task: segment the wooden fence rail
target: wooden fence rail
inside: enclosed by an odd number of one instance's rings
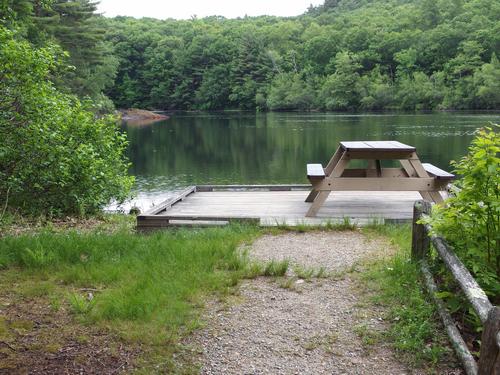
[[[428,225],[420,224],[419,220],[425,215],[430,215],[431,203],[426,201],[416,201],[414,207],[412,238],[412,259],[420,264],[426,285],[434,301],[452,344],[468,375],[500,375],[500,307],[493,306],[484,292],[467,269],[454,253],[450,247],[443,238],[430,234],[432,228]],[[479,363],[476,362],[467,347],[449,313],[440,298],[435,295],[438,290],[426,261],[430,248],[431,243],[450,271],[478,315],[483,325]]]

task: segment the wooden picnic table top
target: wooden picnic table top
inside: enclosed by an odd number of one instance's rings
[[[343,141],[339,144],[344,150],[349,151],[380,151],[389,152],[393,151],[398,152],[405,151],[412,152],[417,151],[415,147],[407,145],[397,141]]]

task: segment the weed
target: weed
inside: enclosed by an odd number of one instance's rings
[[[77,293],[72,293],[68,295],[68,300],[72,310],[75,314],[85,314],[90,312],[94,306],[94,300],[88,300],[90,299],[84,297]]]
[[[1,341],[5,341],[8,336],[9,338],[10,334],[7,321],[6,320],[3,316],[0,316],[0,339]]]
[[[50,300],[49,304],[52,311],[56,312],[60,310],[61,306],[61,302],[59,298],[55,296],[54,296],[50,298]]]
[[[341,230],[354,230],[356,229],[356,225],[353,223],[352,223],[350,218],[348,217],[344,217],[342,221],[342,222],[336,224],[334,228],[334,229]]]
[[[306,267],[299,265],[294,265],[293,270],[295,274],[298,278],[306,280],[310,280],[316,273],[316,272],[315,268],[311,267]]]
[[[284,278],[280,281],[279,286],[284,289],[295,290],[296,290],[296,278],[291,277],[289,278]]]
[[[90,342],[90,339],[88,335],[85,335],[84,334],[76,336],[76,341],[80,344],[86,344]]]
[[[305,350],[310,351],[320,348],[324,350],[328,353],[333,353],[333,344],[338,341],[338,336],[335,332],[330,334],[320,335],[316,335],[309,338],[302,346]]]
[[[368,346],[374,345],[380,341],[382,337],[381,333],[369,328],[366,323],[362,323],[355,326],[354,325],[353,331],[361,338],[363,345]]]
[[[420,274],[417,266],[410,261],[411,229],[409,225],[386,225],[362,229],[369,236],[383,236],[390,239],[391,245],[397,249],[395,255],[390,258],[383,258],[366,265],[367,268],[365,272],[357,274],[363,284],[370,292],[372,302],[382,305],[388,308],[386,319],[391,322],[391,326],[387,333],[386,337],[401,354],[404,360],[409,364],[415,366],[432,365],[444,359],[449,351],[447,347],[447,340],[442,330],[433,304],[429,300],[420,281]],[[362,332],[366,328],[358,327],[358,332],[363,336],[363,341],[369,344],[374,339],[369,332]]]
[[[268,263],[265,265],[262,276],[284,276],[286,273],[288,269],[289,265],[289,260],[287,259],[279,261],[273,259]]]
[[[56,353],[61,349],[62,345],[58,343],[50,343],[46,345],[45,346],[44,348],[47,353],[55,354]]]
[[[256,262],[249,262],[245,267],[243,273],[243,277],[247,279],[253,279],[263,274],[264,270],[264,265],[260,263]]]
[[[49,295],[56,289],[53,283],[49,281],[43,281],[35,280],[35,281],[26,285],[22,285],[18,290],[19,293],[25,297],[31,298],[32,297],[41,297]]]
[[[320,268],[312,267],[308,267],[300,265],[294,265],[293,268],[293,272],[298,278],[303,279],[307,281],[311,280],[313,278],[328,278],[330,275],[324,266],[318,267]]]
[[[329,277],[329,275],[324,266],[322,266],[317,270],[316,274],[316,278],[325,278]]]

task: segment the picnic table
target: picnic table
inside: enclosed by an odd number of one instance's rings
[[[307,164],[307,176],[312,185],[312,189],[305,202],[313,202],[305,216],[314,218],[332,191],[418,191],[423,199],[440,204],[443,200],[439,191],[445,190],[447,185],[455,176],[431,164],[421,162],[416,152],[416,148],[396,141],[356,141],[354,142],[340,142],[338,148],[325,168],[320,164]],[[367,168],[347,169],[348,162],[357,159],[367,161]],[[382,168],[381,160],[398,160],[402,168]]]

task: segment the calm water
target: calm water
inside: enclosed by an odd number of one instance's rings
[[[357,114],[295,113],[216,113],[193,114],[174,114],[170,119],[149,125],[124,124],[123,129],[127,133],[130,144],[128,152],[132,165],[131,172],[137,179],[136,189],[137,197],[135,203],[144,208],[170,195],[174,191],[191,184],[248,184],[271,183],[307,183],[305,176],[305,165],[311,161],[326,164],[341,140],[396,140],[416,147],[421,160],[451,171],[449,162],[464,155],[477,127],[484,125],[489,121],[500,122],[500,113],[473,114],[455,113],[420,114]]]

